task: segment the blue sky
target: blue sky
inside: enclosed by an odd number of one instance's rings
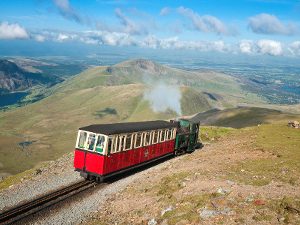
[[[102,46],[117,46],[121,48],[125,46],[135,46],[139,48],[164,49],[185,49],[202,52],[222,52],[236,54],[284,56],[300,57],[300,0],[229,0],[167,1],[125,0],[88,0],[84,1],[74,0],[0,0],[0,45],[17,43],[21,42],[25,44],[28,42],[46,46],[55,43],[61,44],[68,42],[76,46],[76,42],[98,48]]]

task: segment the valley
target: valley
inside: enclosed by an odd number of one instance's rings
[[[61,82],[89,67],[83,62],[78,63],[73,59],[70,63],[70,61],[60,57],[50,58],[34,58],[36,59],[20,57],[6,57],[1,59],[0,60],[0,96],[1,100],[0,105],[0,109],[5,109],[12,108],[32,103],[41,99],[47,97],[46,90],[51,87]]]

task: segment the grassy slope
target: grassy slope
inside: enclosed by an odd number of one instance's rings
[[[136,181],[128,187],[121,193],[107,201],[96,216],[92,214],[87,224],[110,224],[116,222],[126,224],[133,220],[137,224],[147,223],[152,217],[160,224],[197,224],[201,223],[212,224],[277,224],[277,220],[284,224],[299,224],[300,220],[299,213],[300,201],[299,190],[292,194],[290,190],[297,190],[300,184],[300,130],[287,127],[286,122],[283,118],[269,124],[239,129],[216,127],[203,127],[201,137],[207,141],[214,141],[213,148],[204,148],[204,151],[199,151],[192,154],[179,157],[170,164],[165,164],[161,172],[149,171],[147,175],[151,179],[143,178],[145,182]],[[198,215],[204,209],[217,212],[228,209],[233,213],[218,214],[202,219]],[[225,150],[227,154],[224,158],[224,163],[217,162],[212,155],[217,155]],[[245,154],[247,155],[242,161],[237,160],[233,163],[227,163],[226,157],[234,157],[238,159]],[[224,193],[219,192],[219,187],[228,192]],[[263,152],[262,156],[258,157],[258,151]],[[130,208],[125,207],[129,200]],[[198,167],[193,167],[193,160]],[[161,212],[168,207],[169,211]],[[299,114],[295,119],[300,120]],[[154,176],[160,177],[155,181]],[[226,147],[230,142],[234,144]],[[228,151],[234,152],[231,156]],[[246,148],[249,153],[244,153]],[[233,183],[230,188],[229,182]],[[201,164],[206,164],[205,168]],[[215,141],[219,139],[220,143]]]
[[[210,125],[228,127],[239,128],[251,126],[255,126],[259,124],[268,123],[272,123],[278,121],[285,121],[297,119],[299,114],[293,114],[273,109],[253,107],[239,107],[237,108],[231,108],[223,110],[218,110],[214,109],[206,112],[197,114],[196,117],[199,118],[203,125]]]
[[[233,179],[246,184],[257,185],[264,185],[268,184],[272,181],[278,181],[291,184],[292,185],[299,185],[300,169],[300,130],[288,127],[285,123],[275,123],[249,128],[245,130],[243,135],[248,135],[253,141],[251,149],[269,153],[272,157],[256,160],[246,160],[231,168],[232,173],[228,176]],[[298,121],[300,118],[298,115]]]
[[[139,85],[131,85],[133,90],[120,87],[99,87],[83,90],[74,91],[72,94],[59,93],[34,104],[23,107],[16,110],[7,112],[1,115],[1,134],[0,139],[1,145],[0,152],[1,156],[4,169],[10,169],[10,172],[15,173],[30,168],[40,161],[54,159],[60,156],[64,153],[72,150],[78,127],[91,123],[114,122],[126,119],[132,112],[137,101],[141,96],[143,88]],[[113,105],[118,115],[107,115],[101,118],[94,114],[98,111],[112,106],[111,101],[115,102]],[[22,141],[35,141],[31,145],[23,150],[16,144]]]
[[[194,113],[195,112],[202,112],[211,109],[212,105],[203,93],[202,93],[190,88],[184,87],[182,90],[181,107],[183,116],[184,115],[190,115]]]
[[[102,74],[96,72],[94,68],[92,70],[82,74],[74,79],[66,82],[57,87],[54,94],[38,102],[0,114],[1,127],[0,136],[0,144],[1,172],[6,171],[10,173],[16,173],[31,168],[40,161],[56,159],[64,153],[72,150],[77,129],[81,126],[92,123],[113,122],[123,120],[129,117],[138,101],[141,97],[143,92],[143,86],[138,84],[133,84],[125,88],[122,86],[97,86],[94,81],[95,76],[100,76],[98,80],[103,80]],[[96,115],[96,112],[112,106],[117,110],[117,115],[106,115],[101,118]],[[34,141],[31,145],[24,149],[18,146],[18,143],[23,141]]]

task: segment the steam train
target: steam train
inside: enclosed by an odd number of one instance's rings
[[[193,152],[198,144],[198,138],[200,122],[187,119],[178,119],[177,121],[173,120],[169,122],[160,120],[156,121],[135,122],[108,124],[97,124],[79,128],[75,149],[74,162],[75,171],[79,171],[81,176],[87,179],[101,182],[106,178],[125,172],[163,158],[173,155],[178,155]]]

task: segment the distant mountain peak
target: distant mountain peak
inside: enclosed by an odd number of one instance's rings
[[[150,60],[144,59],[134,59],[130,60],[124,61],[120,63],[115,65],[116,66],[138,66],[142,68],[145,67],[159,65],[159,64],[154,62]]]
[[[132,60],[128,62],[133,66],[140,67],[138,68],[145,69],[151,69],[156,67],[160,67],[162,66],[150,60],[142,59],[135,59],[137,60]]]
[[[8,60],[4,59],[2,60],[0,60],[0,73],[4,71],[8,73],[24,72],[23,71],[23,69],[18,66],[14,63]]]
[[[130,67],[131,69],[145,73],[156,74],[165,74],[168,69],[168,67],[157,63],[150,60],[144,59],[133,59],[135,60],[130,60],[122,62],[111,67],[120,68],[126,68]]]
[[[62,79],[55,76],[50,76],[44,75],[40,73],[34,73],[26,71],[20,67],[15,63],[5,59],[0,59],[0,93],[3,92],[22,91],[32,87],[36,85],[43,84],[48,86],[51,85],[55,84],[62,81]]]

